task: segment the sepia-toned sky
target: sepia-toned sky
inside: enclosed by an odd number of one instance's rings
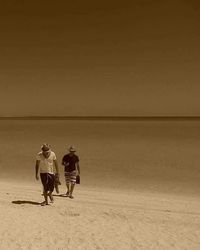
[[[179,0],[167,1],[151,0],[113,1],[41,1],[9,0],[0,2],[0,116],[78,116],[102,115],[111,116],[200,116],[200,3],[196,0]]]

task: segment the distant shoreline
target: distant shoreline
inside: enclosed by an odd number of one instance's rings
[[[0,120],[71,120],[90,121],[200,121],[200,116],[133,116],[135,117],[129,116],[20,116],[10,117],[12,116],[7,117],[3,116],[5,117],[0,117]]]

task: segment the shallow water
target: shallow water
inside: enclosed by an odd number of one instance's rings
[[[63,155],[67,152],[67,148],[72,144],[77,148],[77,152],[80,158],[81,174],[81,181],[82,185],[113,188],[118,187],[130,189],[147,189],[152,191],[177,192],[192,192],[194,193],[199,191],[200,167],[200,157],[199,153],[200,143],[200,122],[196,121],[84,121],[50,120],[1,120],[0,123],[0,166],[2,179],[10,178],[14,178],[20,181],[34,181],[34,175],[35,157],[43,142],[47,142],[51,144],[53,150],[57,156],[61,172],[63,175],[63,170],[60,163]]]

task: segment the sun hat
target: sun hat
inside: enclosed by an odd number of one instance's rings
[[[73,147],[75,146],[70,146],[69,148],[69,152],[76,152],[75,148]]]
[[[41,148],[43,152],[44,151],[46,152],[50,151],[50,145],[46,143],[44,143]]]

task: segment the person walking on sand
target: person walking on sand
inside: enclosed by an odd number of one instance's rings
[[[43,144],[41,148],[41,152],[38,153],[36,159],[35,172],[36,176],[36,180],[39,180],[39,171],[40,173],[40,177],[43,187],[44,202],[41,203],[41,205],[48,205],[48,195],[52,204],[54,201],[52,193],[54,189],[55,179],[55,172],[59,178],[59,172],[58,165],[55,153],[50,149],[50,145],[45,143],[46,144]],[[55,165],[55,169],[54,171],[54,167]]]
[[[72,194],[73,194],[74,189],[76,181],[77,176],[80,177],[80,173],[79,158],[75,153],[76,151],[74,147],[75,146],[70,146],[69,151],[69,153],[65,155],[64,156],[62,160],[62,165],[64,165],[64,170],[65,178],[67,189],[67,194],[66,192],[67,197],[71,198],[72,199],[74,198]]]

